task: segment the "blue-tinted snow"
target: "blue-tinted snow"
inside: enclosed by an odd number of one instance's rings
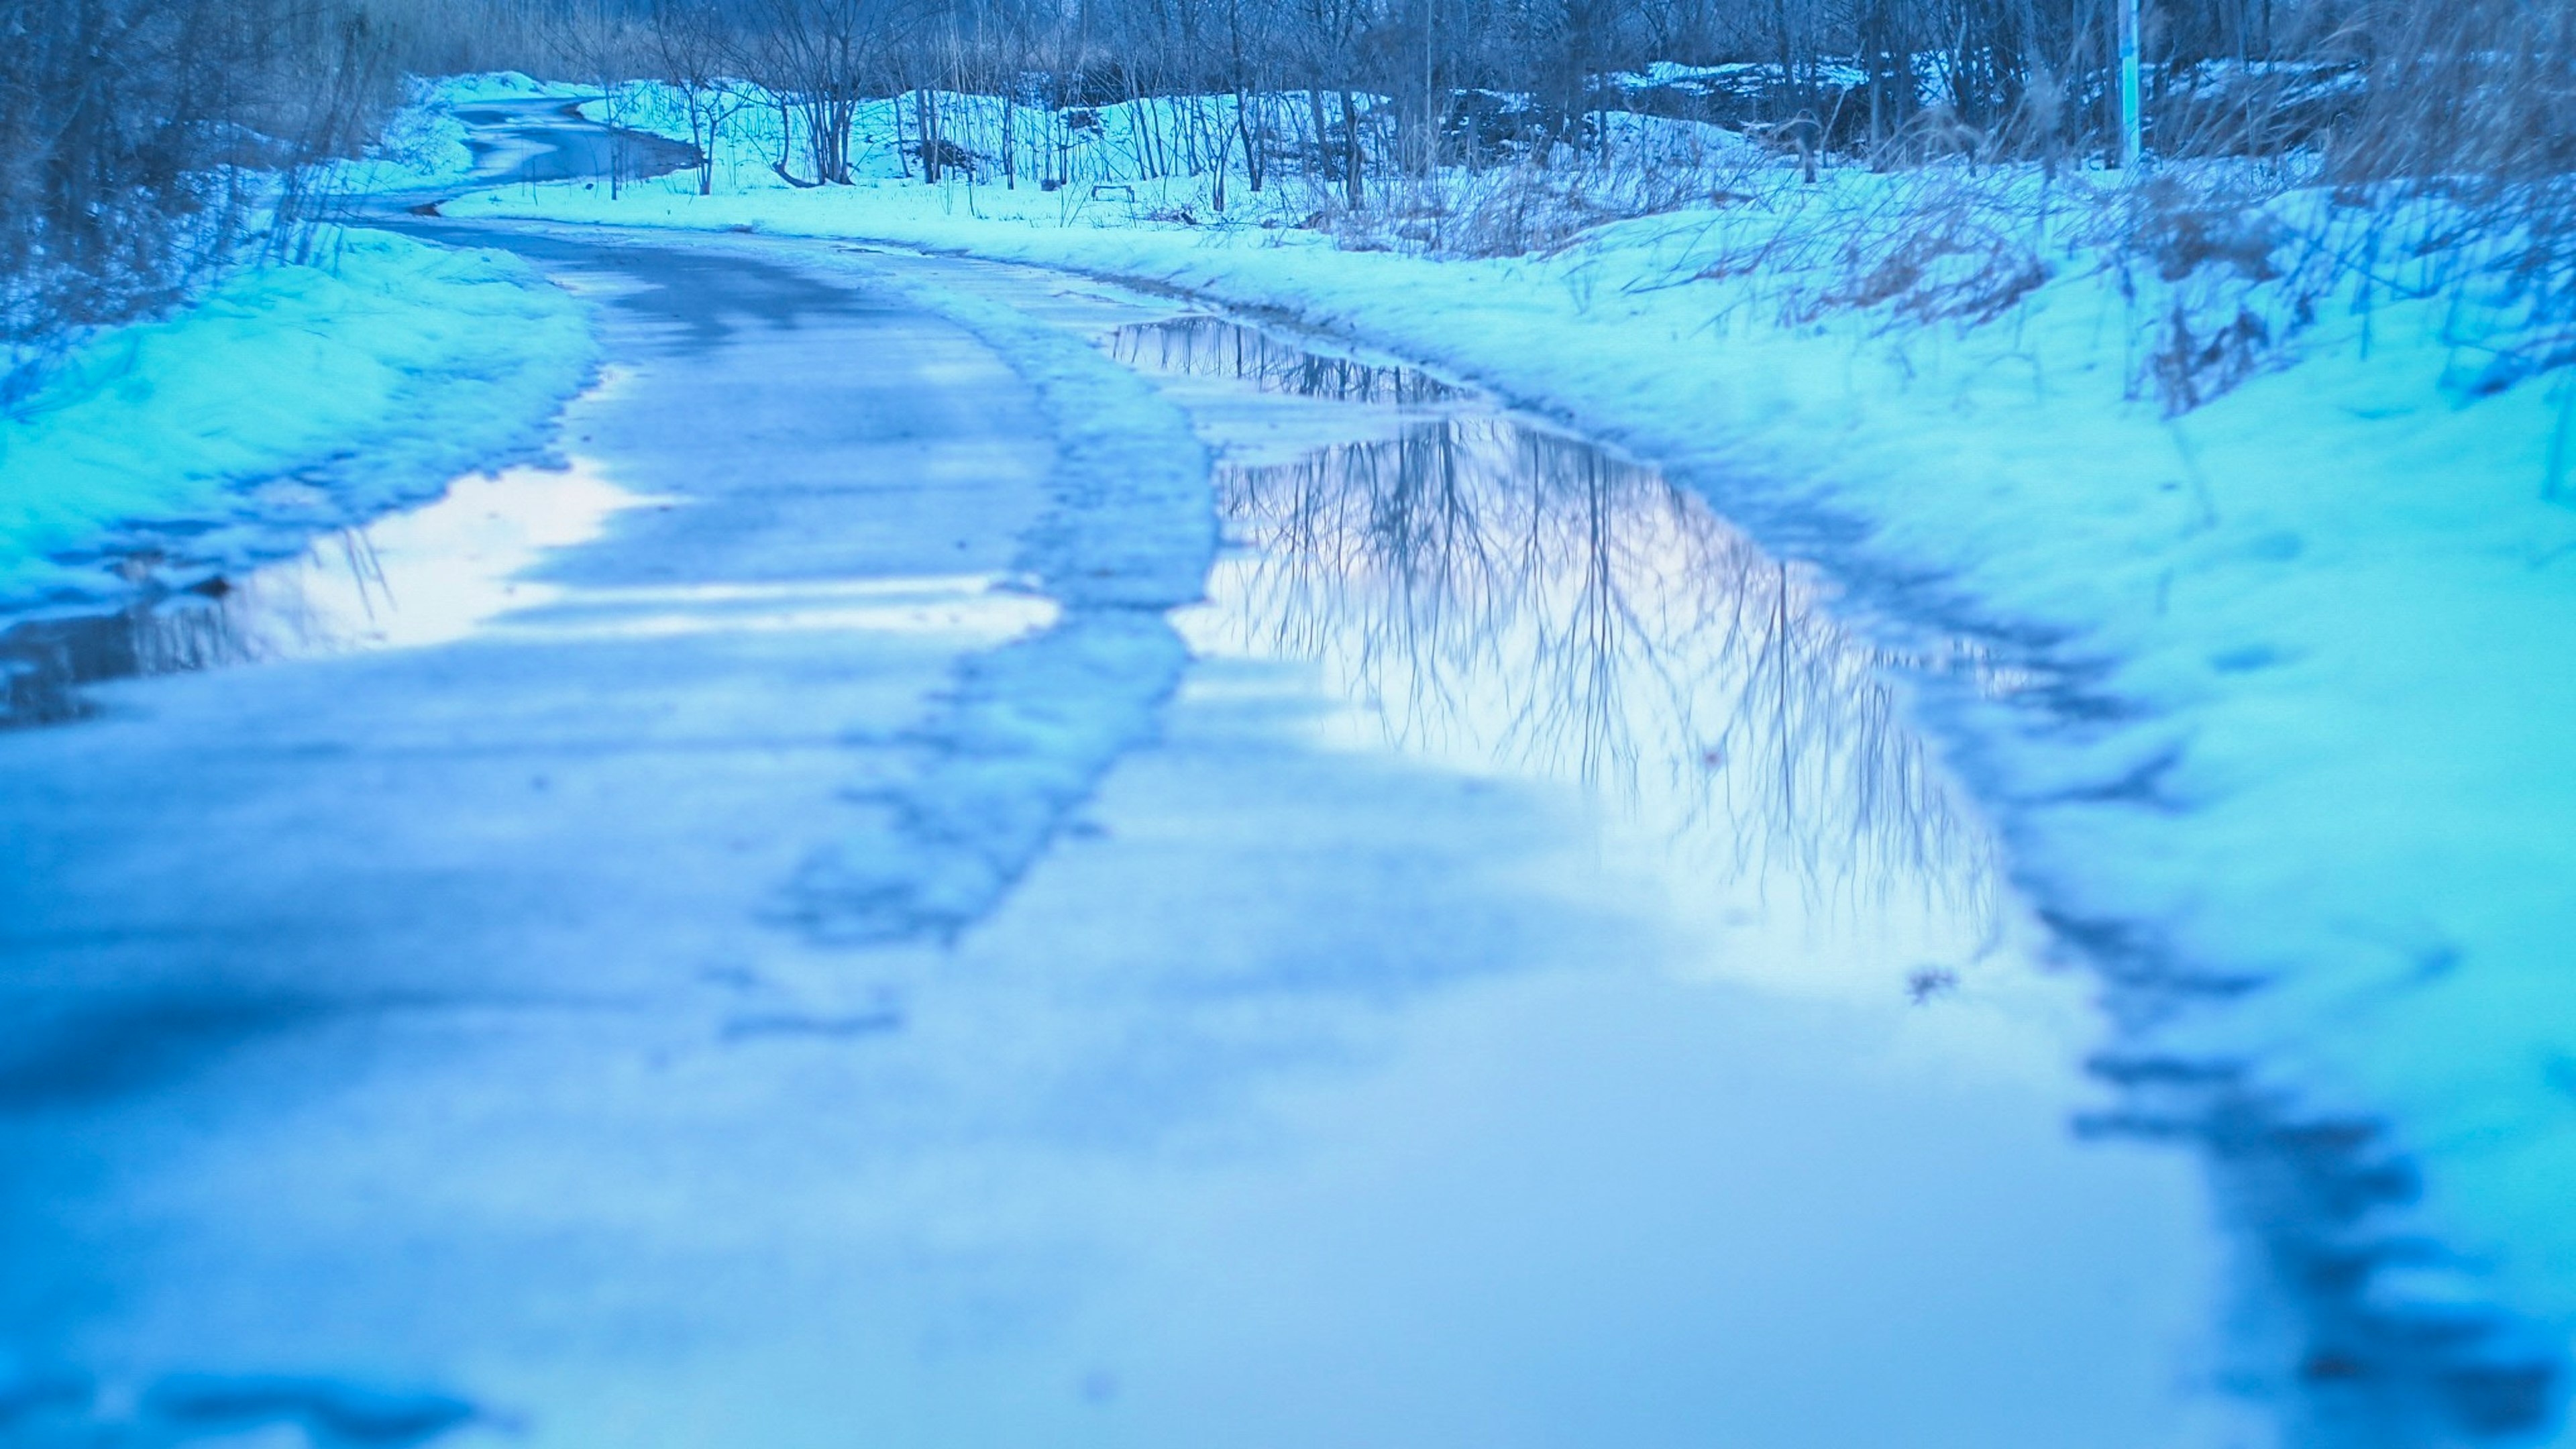
[[[533,451],[553,410],[584,382],[595,347],[577,303],[509,258],[354,228],[326,232],[313,263],[248,268],[172,319],[113,330],[90,341],[0,425],[0,604],[97,598],[122,592],[137,562],[165,561],[180,581],[300,547],[305,536],[435,494],[459,471]]]
[[[1171,176],[1103,196],[899,182],[887,151],[856,189],[799,193],[738,167],[725,194],[478,198],[476,210],[861,237],[1083,269],[1197,292],[1441,363],[1658,460],[1780,551],[1827,562],[1890,637],[1909,644],[1927,622],[1983,640],[2027,675],[2025,688],[1929,682],[1913,705],[2001,825],[2015,874],[2069,947],[2101,968],[2135,1036],[2104,1067],[2135,1093],[2126,1126],[2203,1143],[2232,1164],[2238,1209],[2273,1242],[2269,1273],[2305,1313],[2271,1325],[2269,1387],[2361,1433],[2555,1433],[2576,1324],[2575,995],[2561,966],[2576,896],[2564,889],[2576,789],[2566,730],[2576,516],[2565,505],[2566,388],[2540,381],[2493,389],[2446,304],[2338,293],[2275,368],[2180,418],[2135,393],[2137,310],[2194,303],[2201,279],[2166,284],[2073,251],[1998,320],[1981,328],[1811,307],[1835,276],[1834,226],[1886,212],[1897,179],[1830,170],[1811,188],[1715,138],[1672,138],[1717,158],[1718,204],[1599,228],[1549,256],[1453,263],[1336,250],[1277,196],[1218,216],[1204,176]],[[2290,238],[2338,202],[2295,194],[2276,208]]]

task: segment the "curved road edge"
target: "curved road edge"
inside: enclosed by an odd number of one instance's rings
[[[825,940],[870,943],[954,936],[992,910],[1121,755],[1153,738],[1163,704],[1179,683],[1189,652],[1164,613],[1200,598],[1218,536],[1207,452],[1178,406],[1078,337],[996,303],[870,267],[867,283],[958,324],[999,353],[1036,393],[1056,446],[1049,514],[1022,541],[1021,572],[1062,611],[1044,632],[964,661],[937,714],[910,733],[929,760],[905,781],[863,799],[892,815],[895,831],[854,833],[809,858],[792,888],[791,916]]]

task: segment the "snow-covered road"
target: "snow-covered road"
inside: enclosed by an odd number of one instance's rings
[[[128,1444],[957,1445],[2109,1449],[2225,1442],[2223,1249],[2189,1159],[2070,1133],[2094,1029],[2078,982],[2041,971],[1976,825],[1903,729],[1872,660],[1796,577],[1654,475],[1400,368],[1028,270],[759,239],[458,227],[527,258],[594,306],[608,371],[562,422],[563,470],[518,469],[248,579],[205,606],[125,621],[130,655],[241,662],[82,687],[80,719],[0,733],[0,993],[4,993],[0,1438]]]

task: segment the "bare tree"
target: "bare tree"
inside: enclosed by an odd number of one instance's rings
[[[80,326],[115,321],[173,302],[256,239],[297,250],[311,199],[292,183],[300,163],[359,144],[393,96],[394,76],[381,33],[362,9],[320,0],[0,0],[0,285],[0,398],[24,388],[53,346]],[[284,208],[247,194],[249,169],[289,177]]]
[[[712,195],[716,159],[725,130],[755,99],[734,80],[744,70],[745,55],[732,11],[715,0],[655,0],[650,15],[649,52],[657,78],[669,85],[679,96],[691,140],[699,154],[698,177],[700,195]]]
[[[750,53],[757,78],[768,86],[800,129],[815,184],[847,184],[851,178],[851,130],[872,81],[886,72],[901,18],[899,0],[758,0],[756,15],[761,24],[761,42]],[[787,157],[782,156],[776,169],[793,181]]]

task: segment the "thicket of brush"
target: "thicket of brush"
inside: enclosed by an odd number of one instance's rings
[[[173,293],[241,240],[243,167],[344,148],[396,73],[512,68],[598,83],[667,81],[703,142],[748,128],[775,140],[774,169],[805,186],[850,180],[857,121],[872,100],[900,96],[897,150],[920,180],[1083,186],[1108,114],[1123,106],[1134,173],[1204,178],[1199,208],[1242,211],[1246,196],[1358,245],[1483,254],[1557,248],[1600,221],[1686,207],[1739,208],[1778,222],[1715,231],[1706,271],[1773,269],[1784,313],[1861,306],[1904,318],[1996,316],[2079,247],[2115,259],[2159,314],[2139,375],[2182,408],[2244,376],[2328,297],[2452,296],[2475,322],[2486,387],[2568,360],[2576,341],[2576,0],[2153,0],[2144,10],[2148,174],[2116,176],[2118,0],[0,0],[0,262],[12,345],[62,319],[98,320]],[[1833,182],[1854,171],[1884,178],[1858,191]]]
[[[849,180],[853,128],[868,98],[899,96],[898,150],[920,180],[1058,186],[1176,175],[1205,178],[1199,208],[1220,214],[1250,193],[1353,244],[1472,254],[1554,249],[1601,221],[1710,204],[1760,213],[1753,224],[1714,229],[1702,271],[1766,272],[1784,315],[1876,307],[1895,320],[1997,317],[2077,254],[2118,267],[2142,311],[2138,383],[2183,410],[2262,368],[2323,306],[2431,296],[2454,302],[2472,389],[2500,386],[2576,353],[2576,0],[2151,0],[2142,11],[2147,175],[2119,176],[2118,0],[642,0],[562,6],[543,0],[410,0],[429,66],[522,65],[593,78],[650,77],[673,85],[703,143],[732,125],[775,138],[775,169],[808,186]],[[1111,112],[1123,107],[1125,174],[1085,174]],[[1856,168],[1884,178],[1868,188],[1834,187],[1830,173]]]
[[[282,204],[293,213],[292,177],[300,161],[362,144],[399,79],[383,38],[364,11],[328,0],[0,0],[0,400],[9,396],[53,345],[81,327],[120,320],[168,304],[254,241],[287,243],[293,232],[272,226]]]

